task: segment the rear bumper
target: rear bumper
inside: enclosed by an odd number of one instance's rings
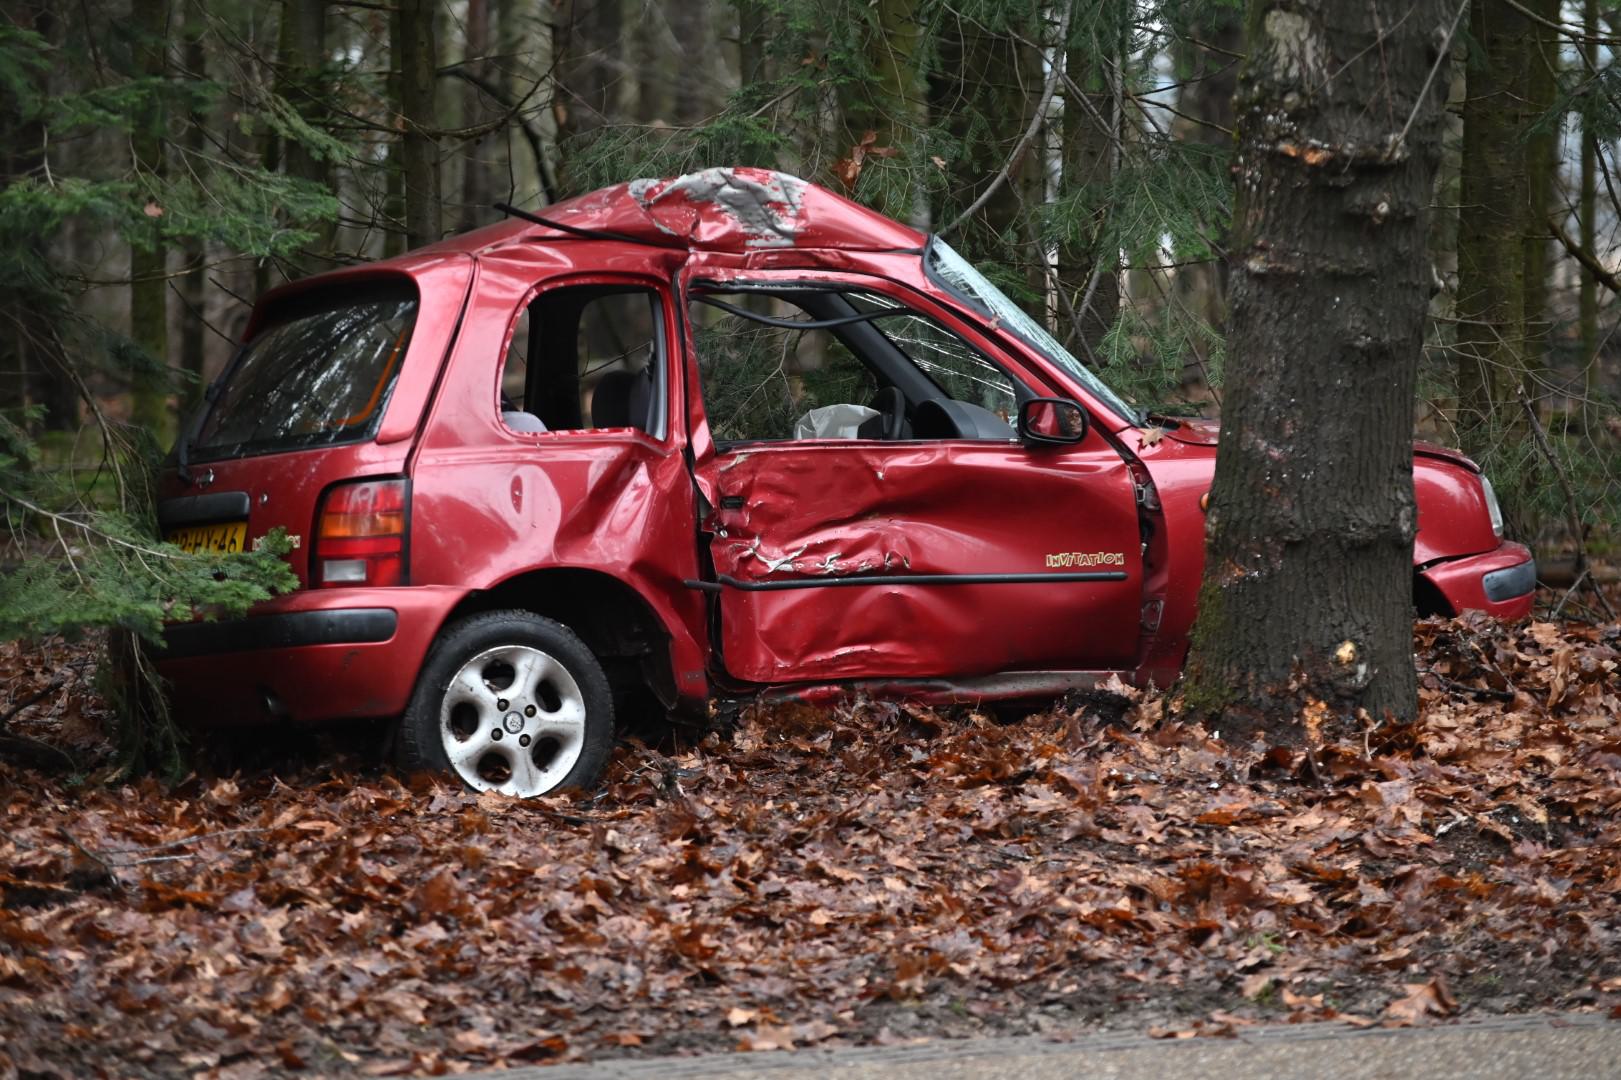
[[[1532,609],[1536,584],[1535,564],[1530,551],[1522,544],[1505,542],[1492,552],[1439,562],[1425,568],[1419,575],[1436,587],[1455,612],[1479,610],[1505,620],[1517,620],[1529,615]]]
[[[466,594],[466,590],[439,587],[305,590],[260,605],[250,617],[234,621],[175,625],[166,631],[167,648],[157,656],[157,670],[170,684],[172,706],[180,717],[200,726],[223,727],[274,722],[313,723],[332,719],[394,716],[404,711],[427,651],[448,614]]]

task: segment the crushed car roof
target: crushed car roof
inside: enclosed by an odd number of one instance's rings
[[[917,250],[926,242],[926,235],[817,185],[791,175],[767,169],[715,167],[673,178],[633,180],[591,192],[538,210],[542,217],[576,229],[612,233],[629,240],[665,247],[737,253],[773,248],[809,248],[860,251]],[[478,251],[516,240],[563,239],[568,235],[522,219],[511,219],[434,244],[434,250]]]

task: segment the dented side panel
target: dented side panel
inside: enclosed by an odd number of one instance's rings
[[[1015,443],[816,441],[763,444],[720,453],[704,471],[716,495],[711,551],[721,595],[722,646],[727,674],[754,683],[857,677],[970,676],[1012,670],[1122,667],[1135,662],[1142,573],[1137,517],[1127,468],[1114,450],[1095,437],[1078,448],[1035,452]],[[1083,575],[1115,580],[1065,580]]]
[[[706,694],[703,598],[681,584],[698,573],[691,485],[684,457],[683,395],[679,355],[665,356],[669,437],[659,440],[631,428],[517,433],[499,423],[498,388],[502,363],[519,310],[540,289],[576,284],[636,284],[656,290],[663,299],[666,342],[679,340],[668,284],[681,256],[627,246],[608,245],[583,273],[566,253],[550,248],[511,249],[481,257],[481,284],[439,392],[413,468],[412,575],[417,584],[457,583],[475,590],[488,589],[524,572],[553,568],[584,569],[607,574],[636,591],[660,619],[670,637],[671,663],[681,695],[694,699]]]

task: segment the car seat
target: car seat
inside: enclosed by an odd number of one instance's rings
[[[591,397],[591,419],[593,428],[622,427],[633,427],[646,432],[649,428],[648,420],[653,396],[652,367],[648,366],[639,372],[611,371],[603,375],[596,384]]]

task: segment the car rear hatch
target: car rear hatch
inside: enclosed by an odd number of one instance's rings
[[[408,464],[424,410],[457,327],[473,274],[473,261],[465,255],[437,255],[401,265],[361,268],[307,280],[268,294],[255,309],[244,344],[215,383],[175,449],[161,483],[157,517],[166,538],[187,549],[226,552],[250,548],[273,528],[285,528],[295,548],[289,558],[303,586],[322,583],[322,573],[311,569],[325,513],[327,536],[344,530],[340,547],[355,548],[354,528],[397,528],[397,565],[376,581],[365,575],[327,584],[392,584],[409,582],[403,526],[409,511]]]

